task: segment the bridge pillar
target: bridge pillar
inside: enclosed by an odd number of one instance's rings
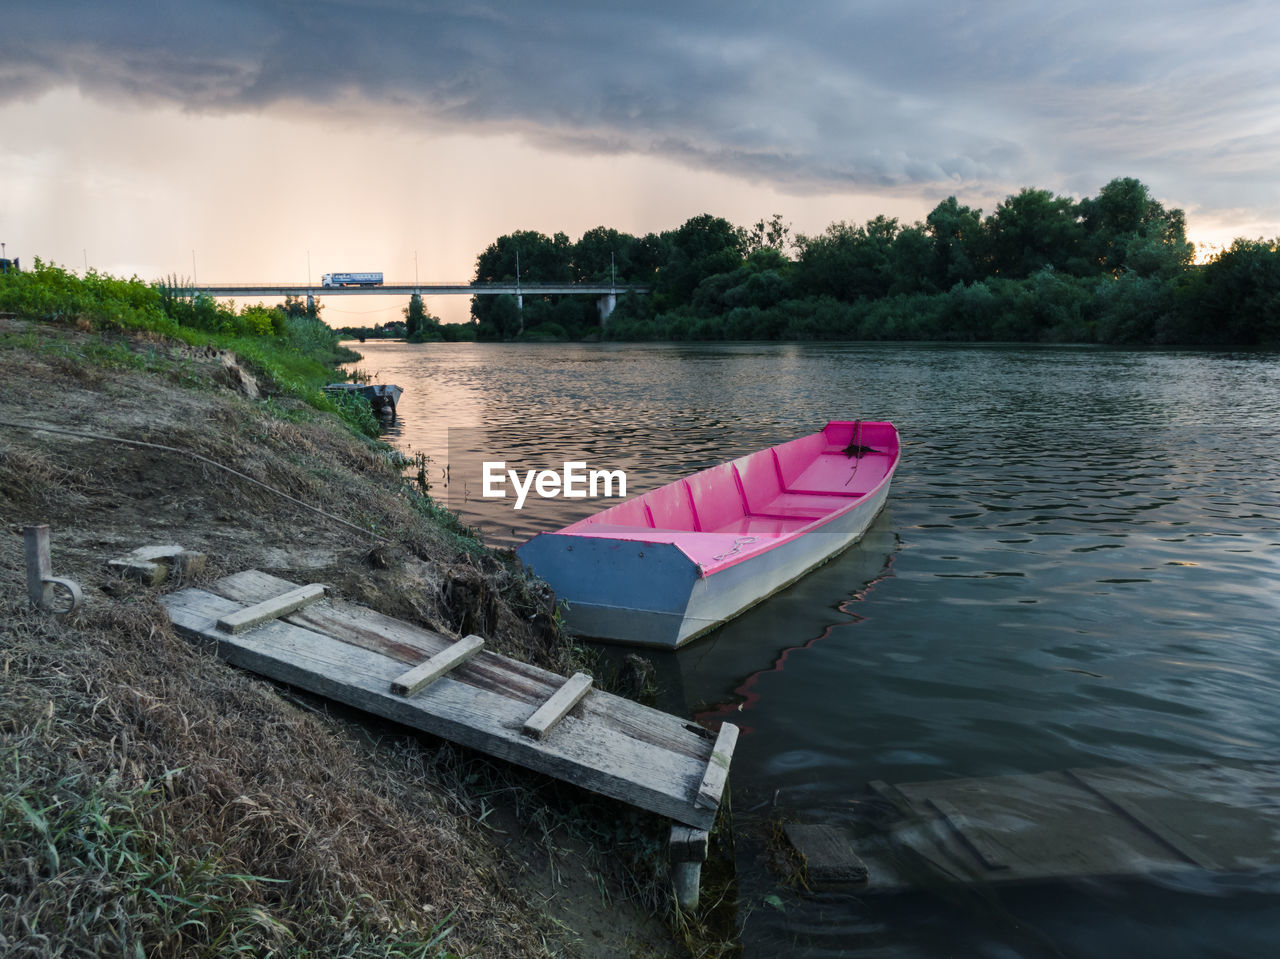
[[[315,311],[314,295],[310,292],[307,293],[307,311],[309,315],[314,315]]]
[[[610,292],[599,297],[597,303],[600,316],[600,322],[602,327],[606,326],[609,317],[616,307],[617,297],[616,292]]]

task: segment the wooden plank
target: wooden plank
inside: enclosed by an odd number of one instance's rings
[[[289,614],[285,620],[412,666],[450,646],[456,639],[336,598]],[[705,762],[714,737],[711,732],[684,718],[652,709],[622,697],[600,694],[587,697],[579,706],[580,718],[640,741]],[[449,678],[499,693],[526,706],[526,714],[548,700],[565,682],[561,675],[505,657],[486,649],[453,671]],[[255,570],[247,570],[220,580],[209,589],[216,594],[241,603],[254,603],[296,586],[292,582]]]
[[[397,695],[408,697],[413,695],[437,680],[474,655],[484,646],[484,639],[472,633],[408,671],[397,677],[391,684],[391,691]]]
[[[184,634],[215,643],[220,656],[232,664],[586,788],[699,829],[711,828],[716,810],[695,804],[707,762],[705,731],[677,722],[684,735],[678,749],[667,749],[627,734],[625,729],[568,715],[554,736],[535,741],[520,733],[529,713],[528,706],[501,693],[458,681],[456,671],[438,680],[430,696],[409,700],[390,693],[390,682],[404,671],[396,660],[283,620],[270,621],[247,633],[228,634],[216,629],[216,622],[239,607],[236,602],[201,589],[189,588],[162,598],[176,627]],[[628,701],[599,692],[586,702],[605,700],[602,712]],[[656,725],[675,718],[656,710],[646,710]]]
[[[707,858],[709,846],[709,832],[677,823],[672,826],[669,849],[669,854],[671,862],[704,862]]]
[[[174,571],[184,577],[195,576],[204,570],[207,560],[204,554],[187,550],[178,544],[158,544],[136,548],[126,555],[108,561],[107,567],[151,586],[159,585]]]
[[[1200,871],[1249,874],[1274,869],[1280,861],[1280,764],[1217,762],[1163,766],[1080,769],[973,779],[901,784],[876,790],[880,795],[901,795],[909,802],[905,820],[893,830],[895,838],[944,875],[957,881],[1034,882],[1064,878],[1187,874]]]
[[[593,682],[591,675],[579,672],[568,680],[525,722],[521,732],[537,739],[543,739],[590,690]]]
[[[783,825],[784,833],[794,849],[803,856],[808,878],[811,882],[830,883],[865,882],[869,875],[868,865],[854,852],[851,837],[831,825],[788,823]]]
[[[46,592],[45,581],[52,577],[49,538],[49,525],[24,526],[24,545],[27,582],[30,600],[33,605],[43,608],[45,604]]]
[[[702,809],[716,809],[719,805],[727,779],[733,752],[740,732],[736,725],[726,722],[722,724],[705,771],[695,804]]]
[[[1099,775],[1094,775],[1092,771],[1083,769],[1066,770],[1068,775],[1111,805],[1186,861],[1209,871],[1213,871],[1219,868],[1214,858],[1204,852],[1191,840],[1163,822],[1155,815],[1147,811],[1138,803],[1124,796],[1112,783],[1108,783],[1105,770]]]
[[[954,803],[939,797],[931,797],[928,801],[943,817],[968,848],[974,853],[985,867],[992,870],[1004,870],[1009,868],[1009,864],[997,846],[988,840],[982,829],[971,821]]]
[[[225,632],[239,633],[268,621],[282,617],[322,598],[324,594],[324,587],[320,584],[304,585],[256,604],[230,613],[218,620],[217,627]]]

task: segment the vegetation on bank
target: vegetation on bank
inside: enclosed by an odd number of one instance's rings
[[[477,257],[476,282],[513,281],[518,261],[522,283],[607,282],[648,287],[651,294],[622,296],[602,335],[614,340],[903,340],[1063,342],[1138,345],[1247,346],[1280,343],[1280,241],[1239,239],[1203,264],[1194,263],[1183,211],[1164,207],[1139,180],[1117,177],[1093,196],[1077,200],[1030,188],[1007,198],[987,216],[948,197],[921,222],[905,225],[882,215],[860,225],[838,221],[816,236],[794,235],[779,214],[745,229],[704,213],[674,230],[638,237],[599,226],[576,241],[526,230],[499,238]],[[520,311],[513,297],[474,297],[472,308],[479,339],[588,339],[601,335],[595,297],[526,295]]]
[[[402,310],[404,319],[371,326],[344,326],[335,331],[342,337],[359,341],[391,339],[402,340],[413,343],[476,341],[476,324],[445,324],[437,317],[427,311],[421,295],[416,293],[411,296],[409,305]]]
[[[53,528],[54,571],[81,583],[86,604],[65,620],[36,611],[27,602],[21,537],[10,537],[0,559],[0,951],[7,955],[254,955],[424,957],[576,954],[578,920],[597,912],[604,928],[648,929],[632,915],[664,908],[660,825],[607,804],[584,813],[584,797],[456,748],[369,723],[232,669],[175,633],[152,589],[108,571],[103,560],[150,542],[179,542],[210,557],[195,585],[250,566],[324,582],[382,612],[450,633],[482,632],[500,652],[564,673],[583,667],[582,654],[558,629],[549,598],[505,560],[460,537],[430,501],[410,488],[385,449],[335,428],[313,392],[332,375],[335,336],[295,304],[234,312],[205,301],[166,301],[163,290],[94,274],[80,279],[41,263],[28,274],[0,277],[0,338],[1,508],[11,522],[46,522]],[[269,397],[251,401],[219,375],[225,368],[209,347],[252,355]],[[537,903],[521,876],[550,868],[558,903]],[[516,862],[486,837],[497,830],[535,849]],[[585,873],[589,895],[572,906],[563,875]],[[299,499],[373,534],[370,539],[296,504]],[[75,427],[75,440],[49,441],[53,426]]]
[[[355,430],[368,436],[378,436],[379,426],[366,401],[357,397],[324,394],[322,387],[335,379],[337,365],[359,359],[359,355],[339,345],[340,335],[321,320],[319,304],[310,307],[292,296],[281,306],[247,305],[238,311],[206,295],[179,297],[169,292],[180,284],[146,283],[136,277],[122,279],[91,271],[82,277],[36,258],[32,270],[6,274],[0,281],[0,312],[12,312],[32,319],[73,324],[83,331],[150,333],[180,341],[192,347],[231,351],[271,381],[274,392],[297,398],[314,409],[337,414]]]

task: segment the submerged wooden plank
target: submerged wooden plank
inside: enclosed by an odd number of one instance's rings
[[[1004,860],[1004,856],[997,845],[990,841],[982,828],[970,820],[957,806],[944,798],[934,797],[928,801],[943,817],[960,838],[988,869],[1001,870],[1009,868],[1009,863]]]
[[[722,724],[707,765],[697,796],[696,803],[700,808],[713,809],[718,807],[727,779],[733,753],[740,732],[736,725],[727,722]]]
[[[456,639],[333,597],[326,601],[289,614],[285,620],[412,666],[450,646]],[[648,708],[623,697],[596,695],[587,697],[578,707],[582,720],[597,723],[630,737],[704,762],[714,734],[681,717]],[[534,710],[548,700],[565,682],[561,675],[484,650],[452,672],[450,679],[495,691]],[[297,585],[257,570],[247,570],[220,580],[209,589],[214,593],[241,603],[255,603]]]
[[[229,613],[217,621],[217,627],[226,632],[239,633],[268,621],[282,617],[322,598],[324,594],[324,586],[320,584],[310,584],[298,587],[245,608]]]
[[[1032,881],[1051,877],[1123,875],[1185,865],[1162,843],[1063,772],[896,785],[896,791],[910,802],[917,823],[935,824],[935,828],[906,828],[900,837],[923,858],[957,879],[1007,882]]]
[[[237,602],[194,587],[162,598],[176,627],[183,633],[217,643],[218,654],[230,663],[403,724],[469,746],[700,829],[709,829],[715,820],[715,806],[696,805],[707,762],[707,743],[700,729],[684,729],[680,750],[666,749],[627,734],[623,729],[570,715],[562,720],[555,736],[533,741],[522,734],[529,706],[506,695],[458,680],[456,672],[437,680],[430,696],[409,700],[391,694],[390,683],[405,671],[397,660],[283,620],[270,621],[247,633],[229,634],[217,630],[216,621],[239,608]],[[657,724],[672,718],[656,710],[648,710]],[[618,697],[609,697],[609,707],[628,702]],[[678,734],[669,728],[663,735],[675,739]]]
[[[783,825],[784,833],[794,849],[804,858],[808,879],[814,883],[833,883],[866,882],[869,874],[868,866],[854,851],[850,837],[841,830],[829,825],[789,823]]]
[[[480,651],[484,644],[483,638],[473,634],[467,636],[426,660],[412,669],[399,675],[391,684],[391,691],[399,696],[410,697],[437,680]]]
[[[904,818],[887,837],[899,851],[905,846],[950,880],[992,882],[1038,882],[1080,877],[1173,876],[1210,873],[1244,875],[1270,874],[1280,868],[1280,762],[1204,762],[1163,766],[1098,768],[974,779],[900,784],[894,787],[875,784],[876,792],[896,801],[902,797]],[[912,882],[905,874],[895,882],[900,886]]]
[[[592,677],[584,673],[579,672],[569,679],[527,720],[522,728],[523,734],[542,740],[590,690],[593,682]]]
[[[1214,869],[1216,865],[1212,858],[1196,848],[1196,844],[1166,825],[1137,803],[1115,790],[1108,790],[1105,778],[1096,777],[1088,770],[1067,770],[1069,775],[1112,805],[1191,864],[1206,869]]]

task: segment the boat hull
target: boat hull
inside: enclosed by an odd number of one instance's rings
[[[353,393],[361,396],[369,403],[375,415],[396,419],[398,401],[403,392],[401,387],[391,384],[334,383],[322,388],[328,393]]]
[[[876,484],[849,502],[790,535],[762,536],[603,526],[578,525],[556,533],[539,534],[517,550],[522,561],[566,600],[562,621],[571,632],[588,637],[633,645],[675,649],[701,636],[786,587],[860,540],[885,505],[897,457],[895,432],[892,459]]]

